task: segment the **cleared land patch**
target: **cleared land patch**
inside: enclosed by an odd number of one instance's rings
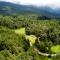
[[[22,28],[14,30],[16,34],[23,35],[24,35],[27,40],[28,40],[33,44],[34,44],[36,40],[36,36],[34,35],[26,35],[25,28]]]
[[[55,53],[60,53],[60,45],[55,45],[57,46],[52,46],[51,49],[52,52]]]

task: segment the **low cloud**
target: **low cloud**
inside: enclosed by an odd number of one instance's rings
[[[15,3],[20,4],[29,5],[42,6],[47,6],[56,7],[60,7],[60,0],[3,0],[1,1],[6,1]]]

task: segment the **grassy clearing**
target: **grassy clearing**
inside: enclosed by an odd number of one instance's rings
[[[33,35],[27,35],[25,36],[27,40],[28,39],[33,45],[35,43],[36,39],[37,38]]]
[[[52,53],[60,53],[60,45],[55,45],[57,46],[52,46],[51,49]]]
[[[26,35],[25,28],[22,28],[14,30],[16,34],[23,35],[25,35],[25,38],[31,42],[33,45],[35,43],[36,37],[33,35]]]
[[[25,29],[26,28],[22,28],[14,30],[16,34],[23,35],[25,35],[26,34]]]

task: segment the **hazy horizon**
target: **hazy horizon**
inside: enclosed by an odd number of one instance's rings
[[[29,5],[42,6],[48,6],[56,8],[60,8],[60,0],[0,0],[0,1],[4,1],[9,2],[20,4]]]

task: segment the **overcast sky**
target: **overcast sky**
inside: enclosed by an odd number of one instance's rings
[[[4,1],[16,3],[21,4],[27,5],[31,5],[42,6],[47,6],[56,7],[60,7],[60,0],[0,0],[0,1]]]

